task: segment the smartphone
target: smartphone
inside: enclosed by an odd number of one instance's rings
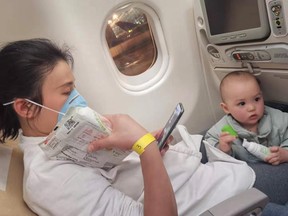
[[[176,126],[179,121],[181,117],[184,112],[184,108],[182,104],[183,103],[178,103],[172,114],[161,132],[161,133],[157,140],[158,142],[158,146],[160,150],[164,147],[167,140]]]

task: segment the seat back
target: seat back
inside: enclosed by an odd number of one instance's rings
[[[23,173],[24,169],[23,162],[23,154],[18,145],[18,141],[13,141],[11,140],[4,144],[4,147],[11,148],[12,150],[12,154],[10,162],[8,176],[6,186],[6,191],[0,190],[0,203],[1,215],[9,216],[11,215],[32,216],[37,215],[31,211],[26,204],[23,199]]]

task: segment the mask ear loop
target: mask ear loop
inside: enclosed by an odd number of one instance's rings
[[[26,99],[25,100],[37,106],[39,106],[43,108],[51,111],[61,115],[63,116],[66,114],[61,112],[60,112],[48,107],[44,106],[29,99],[24,98]],[[15,103],[15,101],[11,101],[9,102],[1,104],[4,106],[7,106]],[[75,98],[74,96],[73,101]]]
[[[13,104],[14,102],[15,101],[11,101],[9,102],[1,104],[4,106],[7,106]]]
[[[42,105],[31,100],[27,99],[24,99],[27,101],[35,105],[39,106],[43,108],[54,112],[58,114],[65,115],[65,113],[60,112],[48,107]]]

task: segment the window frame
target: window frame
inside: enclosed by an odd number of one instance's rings
[[[114,78],[121,88],[125,91],[132,93],[140,93],[151,89],[157,85],[166,73],[169,61],[168,51],[161,24],[160,19],[155,11],[151,7],[146,4],[142,3],[127,3],[118,7],[114,10],[109,12],[104,22],[102,29],[102,42],[105,54],[108,64],[112,70]],[[155,61],[153,65],[148,69],[142,73],[138,75],[130,76],[122,74],[118,69],[110,53],[108,44],[106,40],[106,36],[105,34],[108,21],[111,16],[115,13],[119,13],[120,11],[127,10],[132,7],[140,8],[145,14],[154,38],[155,45],[157,50],[157,56]]]

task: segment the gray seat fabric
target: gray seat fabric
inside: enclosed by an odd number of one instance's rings
[[[288,216],[288,208],[286,206],[280,205],[273,203],[268,203],[263,210],[262,215],[260,216]]]
[[[254,184],[254,187],[258,189],[264,193],[269,197],[270,201],[271,202],[279,204],[284,205],[288,202],[288,163],[285,163],[275,166],[265,163],[250,163],[252,164],[247,164],[255,171],[256,175],[256,180]]]
[[[288,202],[288,163],[284,163],[277,166],[273,166],[269,164],[265,163],[250,163],[248,164],[255,172],[256,176],[256,180],[254,184],[254,187],[258,189],[264,193],[269,197],[270,201],[277,204],[284,205]],[[208,161],[204,144],[202,141],[200,148],[200,150],[202,154],[202,158],[201,163],[205,163]]]

